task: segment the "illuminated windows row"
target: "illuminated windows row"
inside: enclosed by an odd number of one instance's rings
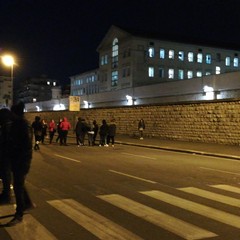
[[[187,70],[179,69],[178,70],[172,69],[168,69],[165,74],[165,69],[163,68],[159,68],[158,71],[158,77],[162,78],[175,79],[190,79],[196,77],[201,77],[203,76],[203,72],[201,71],[200,70],[195,72],[191,70]],[[157,75],[155,73],[154,67],[149,67],[148,70],[148,76],[151,77],[156,77]],[[218,65],[215,70],[215,74],[219,74],[221,73],[221,69]],[[205,75],[211,75],[211,72],[206,70]],[[185,75],[186,73],[186,77]]]
[[[163,48],[159,50],[159,58],[162,59],[168,58],[169,59],[177,59],[180,61],[184,61],[185,59],[189,62],[193,62],[196,61],[197,63],[201,63],[205,62],[207,64],[211,64],[213,59],[212,54],[205,54],[205,55],[201,52],[195,53],[191,51],[189,51],[185,56],[185,52],[184,51],[180,51],[176,52],[175,50],[171,49],[167,51]],[[232,58],[228,56],[229,57],[225,57],[225,65],[227,66],[231,66],[231,63],[234,67],[238,67],[239,65],[239,58],[236,56]],[[148,51],[148,55],[150,58],[154,58],[155,56],[155,51],[153,47],[149,47]],[[219,62],[221,61],[221,54],[219,53],[217,54],[216,55],[216,61]]]

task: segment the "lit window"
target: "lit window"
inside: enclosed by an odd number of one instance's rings
[[[179,51],[178,56],[178,58],[180,61],[184,61],[184,52],[183,51]]]
[[[193,78],[193,71],[190,71],[190,69],[187,73],[187,78],[189,79]]]
[[[164,78],[164,68],[159,68],[159,76],[160,78]]]
[[[160,59],[164,59],[165,57],[165,49],[160,49]]]
[[[216,71],[215,72],[216,74],[220,74],[221,72],[221,68],[218,66],[216,66]]]
[[[230,66],[230,60],[231,62],[230,57],[226,57],[225,60],[225,64],[226,66]]]
[[[148,70],[148,76],[150,77],[154,77],[154,67],[149,67]]]
[[[118,40],[116,37],[113,41],[112,46],[112,68],[114,68],[118,67]]]
[[[202,63],[203,58],[203,54],[202,53],[198,53],[197,56],[197,61],[198,63]]]
[[[189,52],[188,55],[188,60],[189,62],[193,62],[194,58],[194,56],[193,52]]]
[[[178,79],[184,79],[184,70],[180,69],[178,71]]]
[[[111,86],[117,86],[118,84],[118,71],[113,71],[112,73],[112,77]]]
[[[148,52],[149,57],[152,58],[154,57],[154,48],[153,47],[149,47]]]
[[[170,79],[174,79],[174,69],[169,69],[168,72],[168,78]]]
[[[211,64],[211,54],[206,54],[206,62],[207,64]]]
[[[169,50],[169,59],[174,59],[174,50]]]
[[[197,71],[196,74],[197,77],[202,77],[202,71]]]
[[[233,65],[234,67],[238,67],[239,65],[239,60],[236,56],[233,60]]]

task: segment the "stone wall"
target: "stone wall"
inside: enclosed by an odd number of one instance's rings
[[[113,118],[115,118],[117,126],[117,134],[127,134],[133,136],[138,135],[138,129],[137,131],[138,122],[142,117],[145,121],[146,127],[145,132],[145,136],[152,137],[160,137],[164,139],[180,140],[187,141],[210,142],[236,145],[240,144],[240,101],[227,101],[221,102],[218,101],[214,102],[207,102],[180,104],[158,105],[136,106],[108,108],[83,109],[79,112],[70,112],[66,111],[56,112],[44,112],[26,113],[26,118],[32,122],[37,114],[48,121],[52,118],[56,121],[61,117],[66,116],[74,127],[78,116],[80,116],[88,121],[97,120],[99,125],[104,118],[109,122]]]

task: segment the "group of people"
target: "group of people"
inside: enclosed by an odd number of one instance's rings
[[[109,146],[111,140],[111,144],[113,148],[114,146],[116,132],[116,128],[115,119],[110,120],[112,121],[108,125],[106,119],[102,120],[102,123],[99,128],[99,126],[95,120],[91,123],[90,124],[86,123],[85,119],[79,117],[75,129],[77,146],[84,146],[85,144],[85,138],[87,135],[88,139],[88,145],[91,146],[97,145],[96,140],[98,133],[100,137],[99,144],[99,146]]]
[[[10,222],[7,223],[7,226],[11,226],[16,224],[22,221],[24,212],[34,206],[30,198],[25,186],[25,180],[30,168],[32,156],[32,129],[30,125],[24,118],[24,104],[20,103],[17,105],[12,106],[11,110],[5,108],[0,110],[0,177],[2,180],[2,191],[0,194],[0,204],[7,204],[11,202],[11,183],[13,186],[16,202],[16,211],[13,218]]]

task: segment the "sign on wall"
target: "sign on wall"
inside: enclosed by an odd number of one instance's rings
[[[80,96],[69,96],[69,111],[80,111]]]

